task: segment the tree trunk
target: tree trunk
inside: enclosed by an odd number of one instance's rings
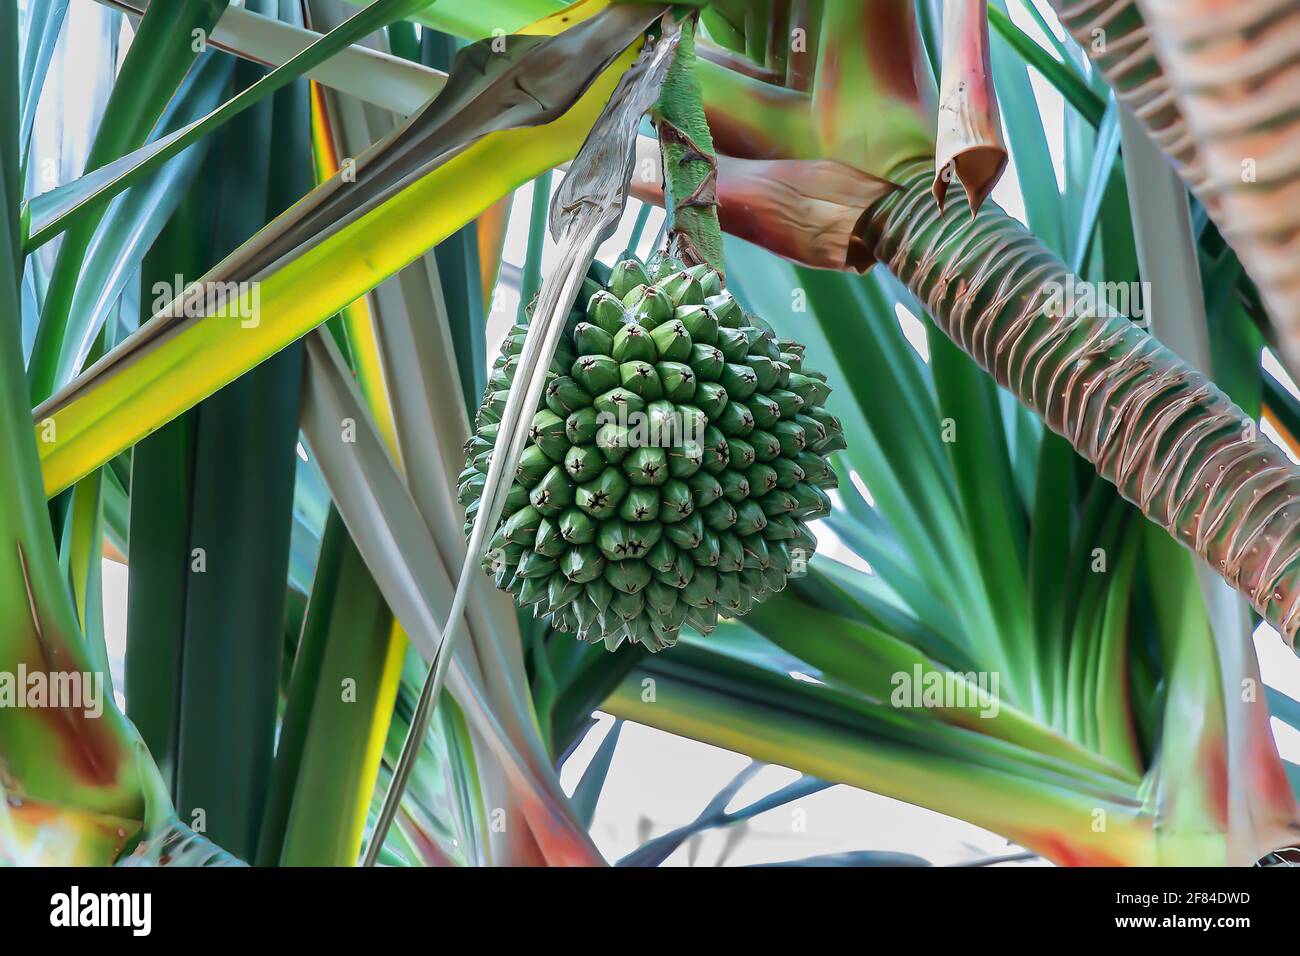
[[[1300,184],[1296,146],[1300,144],[1296,74],[1300,67],[1300,8],[1286,0],[1227,5],[1219,0],[1082,0],[1052,0],[1059,16],[1125,103],[1141,121],[1203,204],[1257,285],[1277,331],[1281,357],[1294,376],[1300,368]]]
[[[1156,58],[1150,32],[1134,0],[1050,0],[1061,22],[1100,70],[1120,101],[1141,122],[1184,180],[1213,216],[1218,205],[1208,188],[1206,171],[1170,86],[1169,79]]]
[[[1257,285],[1279,333],[1279,346],[1290,369],[1300,369],[1300,181],[1296,147],[1300,145],[1300,83],[1300,8],[1291,0],[1225,4],[1218,0],[1140,0],[1161,62],[1205,168],[1210,187],[1221,205],[1217,222]]]
[[[932,166],[916,162],[890,175],[902,188],[876,204],[865,217],[866,247],[918,296],[947,335],[1057,432],[1152,520],[1205,560],[1293,644],[1300,616],[1300,469],[1256,428],[1255,422],[1209,381],[1123,315],[1092,314],[1086,298],[1070,301],[1074,281],[1065,264],[1019,224],[989,202],[972,220],[969,205],[955,194],[942,214],[929,190]]]

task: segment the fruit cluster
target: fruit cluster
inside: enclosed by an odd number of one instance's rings
[[[827,514],[836,477],[825,456],[845,446],[839,421],[823,408],[829,390],[824,376],[803,366],[803,346],[778,339],[764,321],[746,313],[722,286],[718,272],[659,255],[645,266],[631,258],[617,264],[603,284],[589,277],[557,350],[501,520],[490,542],[484,566],[519,602],[561,629],[614,649],[626,638],[655,651],[673,644],[686,623],[707,635],[722,617],[738,617],[785,584],[793,569],[812,555],[816,541],[804,523]],[[460,501],[467,506],[467,533],[474,518],[527,328],[518,324],[506,337],[466,450],[469,464],[461,476]]]

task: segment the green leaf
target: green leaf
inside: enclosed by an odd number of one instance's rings
[[[125,59],[99,125],[86,162],[87,172],[101,169],[143,144],[197,56],[191,34],[192,30],[209,30],[226,6],[227,0],[178,0],[164,9],[161,4],[141,20],[136,37]],[[33,401],[42,401],[58,388],[58,367],[67,335],[73,297],[84,257],[103,213],[102,204],[77,220],[77,228],[65,236],[56,258],[32,351],[29,372]],[[56,191],[37,199],[45,202]]]
[[[578,782],[571,797],[575,814],[578,820],[589,828],[593,818],[601,792],[607,778],[624,722],[616,719],[603,738]]]
[[[1120,130],[1118,120],[1119,105],[1112,98],[1104,118],[1098,128],[1097,141],[1087,184],[1077,233],[1072,244],[1071,270],[1073,275],[1083,277],[1093,249],[1093,244],[1102,212],[1105,193],[1111,181],[1112,172],[1119,160]]]
[[[541,257],[546,235],[548,210],[551,197],[551,174],[548,170],[533,181],[532,201],[525,260],[520,283],[520,295],[516,321],[525,322],[527,311],[541,287],[542,282],[541,267]]]
[[[287,696],[257,856],[261,865],[350,866],[357,862],[388,720],[376,725],[364,715],[391,713],[402,656],[394,655],[392,617],[336,511],[331,510]]]
[[[112,310],[135,275],[145,251],[155,240],[207,158],[207,142],[165,164],[152,179],[129,189],[113,201],[88,244],[72,298],[67,333],[60,353],[56,374],[59,384],[72,380],[92,353]],[[202,56],[158,123],[162,129],[170,129],[209,109],[227,93],[232,64],[216,54]],[[156,304],[157,288],[152,282],[142,289],[144,301]],[[162,277],[160,288],[172,289],[175,274]]]
[[[23,46],[19,81],[20,107],[18,156],[22,167],[26,167],[33,126],[42,86],[67,13],[69,0],[47,0],[47,2],[33,4],[28,7],[25,42]]]
[[[17,12],[14,4],[0,4],[0,66],[6,75],[0,82],[0,307],[12,320],[0,324],[0,450],[6,462],[6,493],[0,500],[0,534],[9,546],[0,549],[0,669],[13,674],[20,665],[38,668],[46,661],[58,661],[63,669],[85,672],[92,666],[70,591],[57,561],[48,511],[41,500],[38,458],[30,426],[18,317],[22,262],[18,237],[18,207],[20,196]],[[170,811],[164,792],[159,799],[158,777],[136,734],[108,696],[99,715],[74,708],[0,708],[0,760],[6,766],[0,862],[41,862],[46,847],[54,861],[101,865],[110,864],[139,830],[148,813]]]
[[[440,97],[401,133],[365,155],[359,167],[366,189],[342,188],[339,176],[314,191],[203,279],[203,283],[257,280],[261,312],[256,323],[203,322],[164,314],[119,345],[112,354],[39,411],[39,420],[50,419],[59,437],[41,446],[52,493],[98,465],[88,460],[108,451],[105,460],[319,324],[462,226],[523,179],[562,160],[574,150],[630,61],[641,34],[639,17],[621,17],[618,30],[603,29],[604,21],[583,22],[556,37],[517,43],[487,81],[472,62],[448,99]],[[526,99],[517,97],[515,79],[536,60],[585,43],[600,47],[583,74],[551,73]],[[356,257],[357,242],[373,250],[372,256]],[[73,405],[88,415],[73,426]],[[68,474],[54,467],[51,456],[62,458]],[[485,159],[494,176],[482,177]],[[426,145],[412,152],[414,140]],[[119,393],[110,399],[100,389]]]
[[[1036,96],[1032,86],[1022,48],[1002,41],[1008,39],[995,30],[996,39],[991,44],[991,59],[1001,114],[1008,133],[1008,146],[1025,207],[1027,222],[1036,235],[1059,255],[1065,251],[1065,228],[1061,213],[1061,198]],[[996,0],[989,7],[990,24],[1006,22],[1003,0]],[[1030,41],[1030,53],[1041,50]],[[1017,29],[1014,36],[1024,38]]]
[[[1084,798],[1057,761],[1027,762],[1028,753],[1014,746],[881,705],[853,702],[833,688],[817,686],[708,654],[706,649],[682,643],[669,654],[652,655],[611,697],[604,709],[619,716],[807,773],[826,781],[847,783],[954,815],[991,828],[1030,848],[1058,838],[1069,841],[1068,852],[1056,845],[1051,854],[1070,853],[1073,860],[1105,859],[1121,845],[1139,858],[1150,852],[1149,837],[1134,828],[1135,812],[1122,804],[1136,794],[1128,784],[1104,783],[1105,777],[1089,775]],[[1086,820],[1099,805],[1107,808],[1108,830],[1103,839],[1092,834]],[[655,702],[643,702],[640,687],[646,676],[656,680]]]
[[[301,348],[289,348],[211,397],[193,411],[192,466],[184,548],[167,556],[185,568],[183,645],[177,677],[177,750],[175,794],[183,818],[202,810],[205,832],[242,859],[254,859],[270,777],[275,736],[281,657],[302,356]],[[289,90],[240,117],[214,146],[214,163],[228,150],[239,149],[249,180],[211,177],[219,186],[200,195],[201,216],[210,222],[211,247],[203,253],[216,261],[292,202],[306,185],[308,168],[305,89]],[[236,70],[236,83],[250,83],[263,71],[243,62]],[[271,176],[272,157],[290,173]]]
[[[999,641],[1012,668],[1008,678],[1013,687],[1032,687],[1034,666],[1027,610],[1027,535],[1025,518],[1015,488],[995,383],[943,333],[928,323],[931,363],[939,404],[939,413],[953,425],[947,447],[969,537],[990,606],[998,611]]]
[[[989,5],[988,16],[990,26],[1030,65],[1059,90],[1068,102],[1095,126],[1101,122],[1105,104],[1086,84],[1076,70],[1054,58],[1016,26],[1007,14],[1002,3]]]
[[[136,150],[74,182],[43,194],[32,201],[28,208],[29,228],[25,246],[30,252],[87,215],[94,215],[112,197],[157,169],[159,165],[261,101],[356,40],[421,6],[427,0],[376,0],[348,21],[205,116],[147,146]]]

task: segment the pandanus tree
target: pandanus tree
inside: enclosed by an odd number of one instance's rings
[[[614,734],[569,801],[554,768],[588,731],[594,707],[806,773],[766,807],[838,782],[859,786],[979,823],[1058,863],[1249,863],[1296,841],[1297,803],[1269,729],[1270,706],[1249,641],[1255,614],[1292,643],[1300,622],[1300,469],[1258,429],[1259,412],[1294,434],[1297,406],[1258,367],[1260,301],[1284,326],[1286,278],[1275,254],[1290,178],[1272,159],[1260,167],[1273,210],[1224,186],[1232,137],[1205,102],[1229,96],[1179,58],[1202,49],[1158,4],[1121,4],[1060,4],[1060,13],[1119,98],[1048,28],[1050,52],[1026,37],[997,2],[619,4],[505,0],[491,4],[379,0],[354,12],[339,3],[164,4],[111,0],[138,24],[80,177],[47,192],[29,189],[31,117],[66,4],[27,11],[22,41],[12,9],[0,16],[6,68],[21,77],[5,113],[6,309],[3,426],[14,476],[6,507],[4,665],[105,671],[96,561],[105,536],[131,564],[125,719],[110,701],[96,724],[65,710],[0,710],[5,856],[171,862],[256,861],[354,864],[373,816],[368,862],[587,864],[601,859],[585,830]],[[587,647],[549,624],[515,610],[477,569],[494,519],[466,547],[456,495],[471,412],[487,384],[483,322],[497,273],[501,199],[538,176],[523,290],[558,341],[595,247],[595,226],[577,235],[544,283],[539,266],[551,169],[574,159],[555,205],[570,216],[621,190],[670,208],[694,282],[725,282],[739,309],[773,325],[777,360],[805,359],[835,386],[825,403],[848,447],[826,442],[839,482],[827,527],[872,570],[869,575],[823,556],[741,617],[656,654]],[[612,104],[634,102],[645,37],[683,20],[700,41],[679,45],[654,136],[602,155]],[[557,347],[520,328],[512,428],[480,417],[470,458],[528,444],[524,380],[539,390]],[[1121,315],[1056,305],[1075,279],[1126,281],[1159,274],[1183,283],[1153,285],[1151,332]],[[1047,76],[1067,100],[1067,193],[1057,191],[1024,64]],[[1011,153],[1029,229],[987,198]],[[200,275],[124,321],[121,290]],[[1156,145],[1189,183],[1217,230],[1176,190],[1139,194],[1139,177],[1170,187]],[[237,149],[268,165],[216,190]],[[1143,214],[1183,229],[1184,246],[1162,249]],[[961,690],[927,705],[897,691],[912,682]],[[510,482],[483,473],[485,513],[503,507]],[[905,337],[897,315],[922,316],[925,360]],[[1289,32],[1233,23],[1246,48]],[[683,836],[638,850],[627,863],[661,861]],[[621,347],[586,329],[596,357]],[[477,43],[452,60],[450,34]],[[572,597],[538,551],[558,597]]]

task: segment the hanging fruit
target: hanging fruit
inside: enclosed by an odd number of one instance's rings
[[[625,639],[655,650],[672,645],[685,624],[707,635],[721,617],[738,617],[784,584],[816,547],[806,523],[829,512],[827,491],[838,483],[826,455],[845,446],[840,422],[823,407],[829,391],[823,375],[803,366],[803,346],[779,339],[762,319],[745,313],[713,269],[658,255],[648,266],[630,258],[618,264],[603,284],[589,276],[557,351],[502,518],[483,562],[498,584],[561,630],[615,648]],[[527,325],[518,325],[507,335],[466,448],[469,464],[461,476],[460,499],[473,521]]]
[[[683,625],[708,635],[721,617],[741,617],[805,567],[817,544],[806,523],[828,513],[836,476],[825,456],[845,446],[840,422],[824,409],[829,390],[824,375],[803,366],[803,345],[778,339],[767,322],[745,311],[723,285],[721,235],[716,210],[716,161],[694,74],[693,18],[687,17],[654,114],[662,151],[668,224],[667,249],[644,264],[629,257],[609,271],[594,263],[561,337],[499,522],[488,545],[483,566],[525,607],[586,641],[602,640],[611,651],[627,639],[655,651],[674,644]],[[495,363],[461,476],[460,501],[467,506],[467,534],[476,516],[528,325],[512,328]]]

